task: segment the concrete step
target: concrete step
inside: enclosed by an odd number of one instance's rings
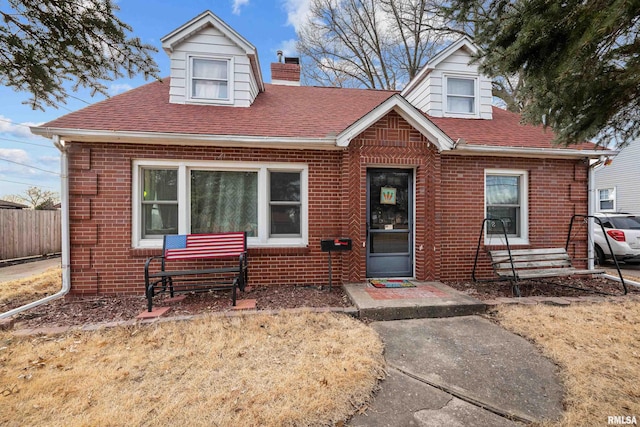
[[[464,316],[484,313],[488,307],[484,303],[461,293],[439,282],[426,282],[412,281],[416,286],[412,288],[376,288],[367,283],[345,284],[344,288],[353,303],[358,308],[360,318],[383,321],[422,318],[438,318]]]

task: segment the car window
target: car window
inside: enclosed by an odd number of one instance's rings
[[[613,217],[609,219],[612,224],[613,228],[621,229],[636,230],[640,230],[640,217],[636,216],[629,216],[625,217]],[[608,227],[605,222],[605,227]]]

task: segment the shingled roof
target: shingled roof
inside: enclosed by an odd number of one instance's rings
[[[390,91],[336,88],[302,86],[296,87],[266,84],[265,92],[259,94],[252,106],[246,108],[236,107],[169,103],[169,78],[161,82],[154,82],[66,115],[42,125],[41,128],[55,128],[118,131],[153,132],[187,134],[222,135],[299,138],[320,138],[333,137],[395,93]]]
[[[324,87],[267,85],[265,92],[261,93],[250,107],[242,108],[236,107],[169,103],[169,78],[161,82],[153,82],[53,120],[40,126],[41,131],[51,127],[52,131],[63,129],[79,131],[136,132],[197,135],[239,136],[278,138],[333,138],[389,98],[399,92],[391,91]],[[460,118],[445,118],[425,116],[453,140],[468,145],[542,149],[553,148],[554,133],[541,127],[521,124],[519,115],[494,107],[492,120]]]

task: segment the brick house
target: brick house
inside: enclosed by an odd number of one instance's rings
[[[537,127],[520,125],[518,116],[492,106],[491,82],[469,61],[477,49],[468,38],[460,39],[434,57],[401,92],[300,86],[300,65],[291,57],[271,65],[271,84],[264,84],[256,48],[208,10],[163,38],[161,44],[171,59],[171,78],[140,87],[31,129],[36,134],[51,137],[63,154],[65,212],[68,241],[65,274],[72,295],[143,293],[143,266],[147,257],[161,253],[162,235],[238,230],[248,231],[251,284],[323,284],[327,282],[327,256],[320,248],[321,238],[351,237],[354,249],[333,257],[334,281],[363,282],[370,277],[410,277],[420,280],[469,280],[483,217],[505,218],[512,245],[522,247],[563,246],[570,216],[588,211],[589,159],[602,156],[602,150],[552,147],[552,134]],[[574,242],[574,254],[587,256],[586,234]],[[494,230],[488,230],[484,244],[499,244]],[[485,273],[489,272],[488,260],[482,260]]]

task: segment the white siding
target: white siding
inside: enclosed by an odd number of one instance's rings
[[[620,212],[627,212],[640,215],[640,140],[636,140],[619,152],[610,165],[598,168],[595,172],[595,185],[596,189],[615,188],[616,210]],[[598,195],[596,192],[595,196],[597,199]]]
[[[443,117],[447,115],[444,109],[445,92],[445,80],[447,76],[456,77],[476,78],[477,113],[472,115],[455,115],[455,117],[462,117],[492,119],[492,91],[491,80],[479,72],[477,64],[470,64],[472,57],[464,49],[459,49],[438,63],[436,67],[406,96],[407,100],[420,110],[434,117]]]
[[[258,93],[256,80],[251,69],[249,58],[243,50],[221,32],[211,26],[207,26],[189,37],[175,47],[170,56],[171,62],[171,73],[170,102],[182,104],[189,102],[189,90],[188,86],[189,76],[189,56],[231,58],[233,69],[231,74],[233,90],[233,106],[242,107],[247,107],[251,105]]]

